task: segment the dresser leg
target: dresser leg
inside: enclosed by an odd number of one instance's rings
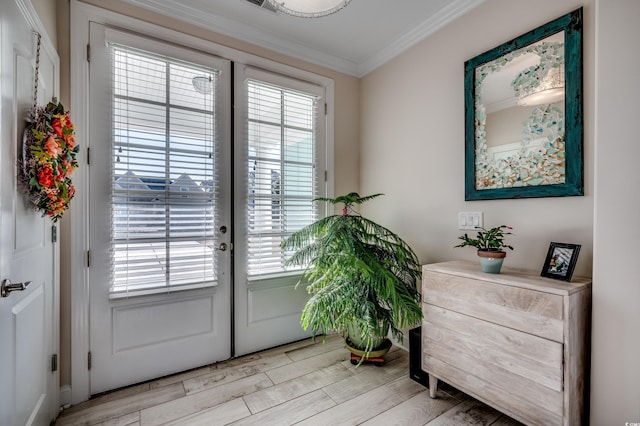
[[[433,375],[430,373],[428,374],[429,384],[429,396],[433,399],[437,398],[436,397],[437,388],[438,382],[438,378]]]

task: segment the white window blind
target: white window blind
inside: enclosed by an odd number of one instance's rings
[[[281,242],[293,232],[318,219],[318,209],[313,200],[319,195],[320,183],[317,156],[318,97],[314,94],[298,91],[249,78],[246,82],[247,98],[248,194],[247,198],[248,238],[247,268],[248,278],[287,271],[284,264],[287,254],[280,249]]]
[[[216,266],[214,253],[218,181],[217,170],[215,97],[218,71],[113,43],[110,47],[112,67],[113,140],[111,162],[111,272],[112,278],[111,293],[146,293],[173,289],[214,285],[216,280]]]

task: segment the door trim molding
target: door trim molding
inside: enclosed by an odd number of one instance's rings
[[[74,121],[76,125],[76,138],[84,145],[78,155],[78,160],[81,166],[74,173],[77,189],[75,198],[69,210],[70,224],[71,330],[71,398],[70,403],[75,404],[85,401],[90,397],[90,375],[87,366],[87,355],[90,349],[89,320],[89,275],[87,265],[87,252],[89,248],[89,210],[87,193],[89,174],[87,170],[87,149],[90,145],[90,138],[88,106],[89,68],[87,60],[87,46],[89,42],[89,22],[94,22],[184,46],[194,48],[236,62],[284,74],[323,86],[325,90],[327,104],[334,105],[334,83],[333,79],[228,47],[154,24],[84,3],[79,0],[71,0],[70,9],[71,34],[70,41],[70,56],[71,103],[70,108],[74,113]],[[333,197],[334,108],[329,108],[326,119],[327,125],[327,197]]]

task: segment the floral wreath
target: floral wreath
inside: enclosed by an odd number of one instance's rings
[[[69,117],[69,113],[64,111],[64,107],[54,99],[44,107],[37,107],[34,112],[34,116],[25,130],[23,144],[22,172],[20,180],[27,190],[29,198],[36,208],[42,212],[43,217],[48,216],[55,222],[59,220],[69,207],[69,203],[75,193],[75,188],[70,178],[71,173],[78,167],[76,156],[80,148],[75,141],[74,126]]]

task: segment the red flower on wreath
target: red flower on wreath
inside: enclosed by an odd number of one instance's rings
[[[63,124],[62,124],[60,119],[59,118],[55,118],[52,120],[51,127],[54,129],[56,136],[60,138],[64,136],[62,130]]]
[[[54,182],[53,171],[51,165],[47,164],[39,168],[37,173],[38,183],[42,186],[47,188],[52,187]]]
[[[65,122],[65,126],[68,128],[73,129],[74,127],[74,126],[67,112],[64,116]]]

